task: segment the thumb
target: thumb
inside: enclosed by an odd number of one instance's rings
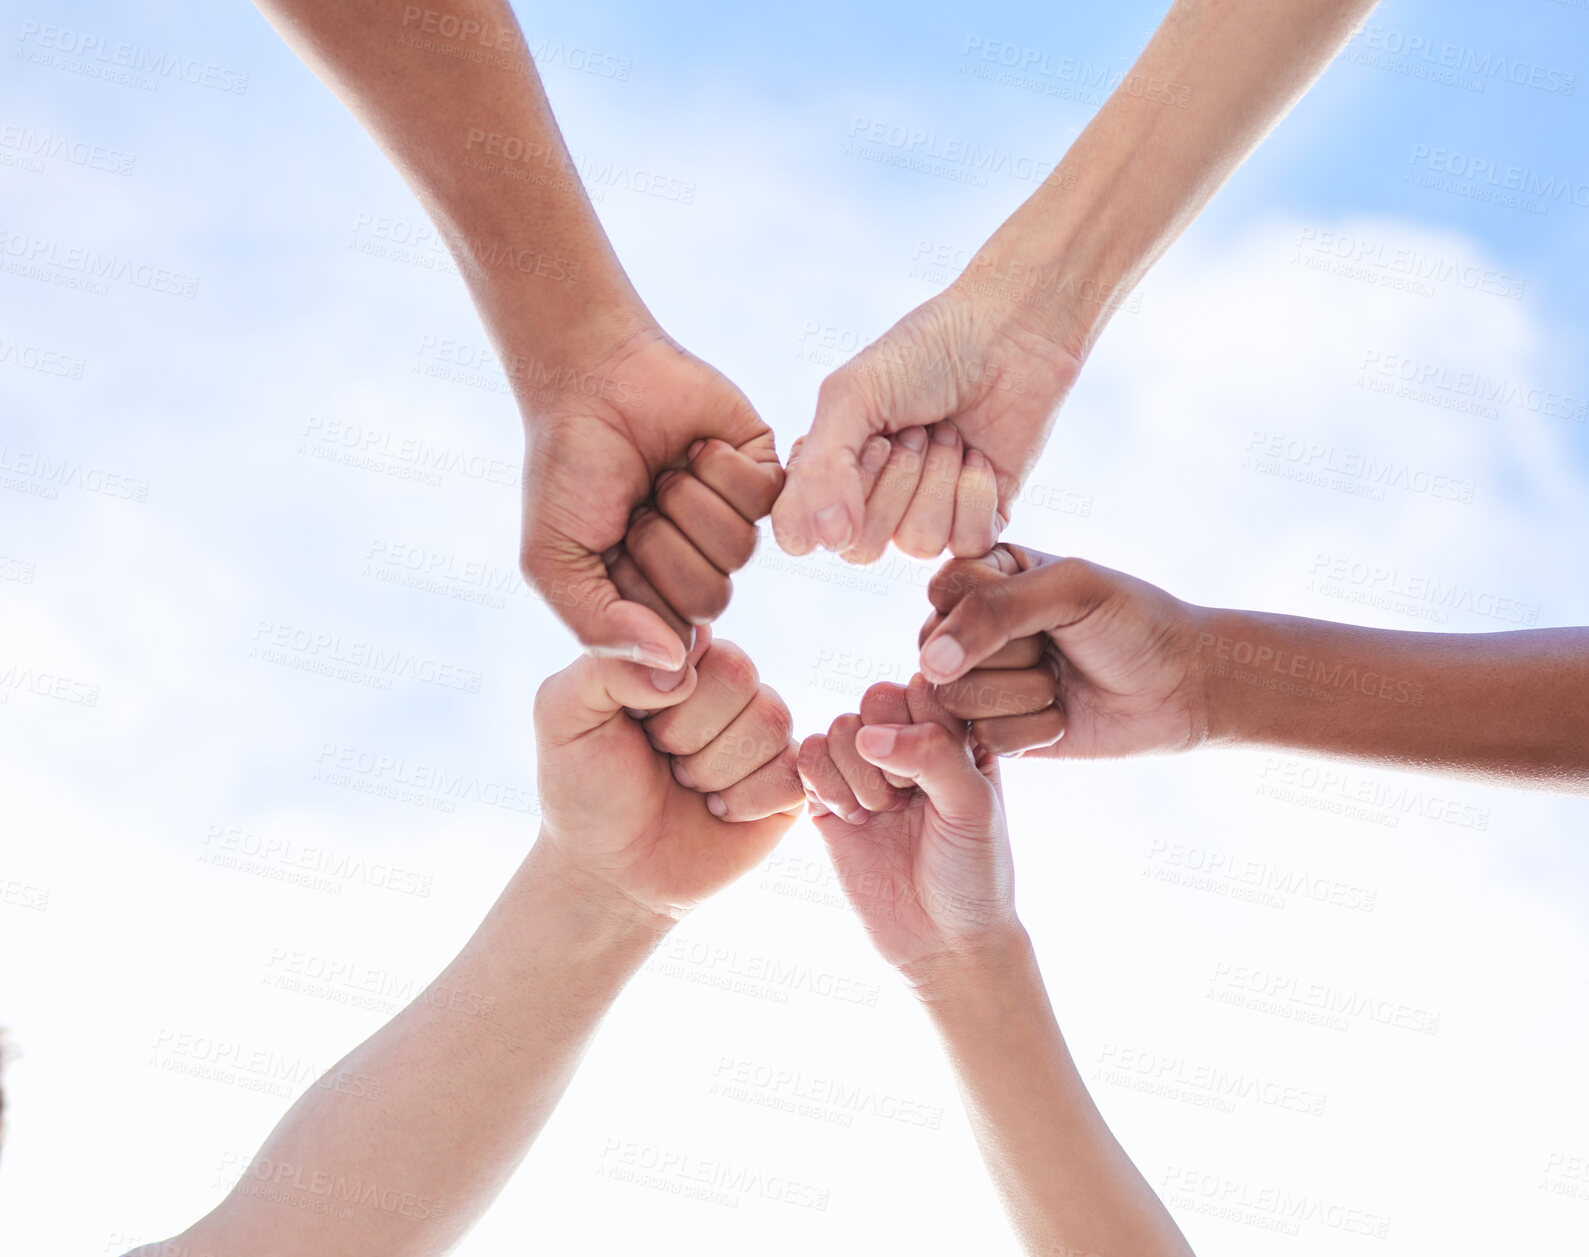
[[[919,724],[865,726],[856,732],[855,747],[862,758],[887,772],[909,780],[922,789],[937,812],[950,826],[975,833],[983,832],[991,823],[997,806],[993,785],[976,767],[966,736],[934,720]]]
[[[686,667],[682,680],[667,691],[656,688],[650,668],[620,659],[582,655],[567,667],[545,680],[537,693],[534,706],[534,720],[537,745],[543,750],[569,744],[607,723],[612,718],[628,710],[654,711],[680,704],[694,692],[698,679],[694,666]]]
[[[1117,589],[1116,573],[1076,558],[1066,558],[999,580],[984,582],[966,593],[924,640],[921,653],[921,671],[934,684],[945,684],[959,678],[1014,639],[1067,627],[1088,616]]]
[[[625,660],[665,671],[676,671],[684,665],[686,645],[654,609],[622,597],[600,556],[565,538],[533,540],[528,549],[523,569],[533,589],[548,603],[590,653],[600,656]]]
[[[820,389],[812,429],[800,442],[798,453],[791,458],[784,487],[772,510],[773,531],[779,544],[788,554],[803,555],[819,544],[835,552],[848,548],[860,536],[865,514],[865,491],[860,456],[868,437],[885,429],[882,420],[876,415],[861,376],[843,368],[826,379]]]
[[[929,601],[938,613],[947,614],[969,593],[983,585],[1023,571],[1013,550],[1008,544],[997,544],[984,555],[970,558],[951,558],[930,579],[927,592]]]

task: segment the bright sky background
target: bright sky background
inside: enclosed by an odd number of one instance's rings
[[[483,333],[413,199],[362,131],[246,4],[3,2],[0,152],[0,1015],[22,1055],[8,1076],[10,1135],[0,1167],[0,1250],[33,1256],[108,1254],[176,1232],[214,1204],[288,1103],[236,1069],[195,1077],[206,1053],[267,1051],[296,1077],[329,1066],[451,958],[534,838],[534,815],[468,798],[395,802],[327,770],[339,757],[441,767],[515,801],[534,792],[529,704],[539,682],[573,655],[570,637],[517,583],[517,493],[484,477],[403,478],[401,462],[338,463],[339,433],[428,441],[515,467],[522,442],[501,375],[451,367]],[[1589,38],[1589,8],[1550,0],[1450,4],[1392,0],[1164,260],[1105,336],[1067,408],[1009,537],[1121,567],[1195,601],[1450,632],[1589,623],[1588,84]],[[1109,765],[1021,765],[1006,773],[1022,905],[1070,1043],[1108,1120],[1201,1251],[1231,1255],[1589,1249],[1588,809],[1582,801],[1234,751]],[[1125,69],[1164,10],[1154,4],[601,4],[521,9],[551,97],[620,256],[665,328],[744,387],[787,445],[807,427],[822,374],[950,278],[921,259],[971,252],[1033,186],[998,172],[982,185],[888,166],[851,150],[857,124],[881,122],[1000,149],[1013,169],[1056,160],[1097,106],[964,73],[994,41],[1080,63],[1085,79]],[[641,975],[621,1000],[553,1123],[463,1253],[611,1253],[655,1237],[694,1253],[1014,1252],[934,1041],[842,907],[814,829],[802,822],[768,864],[682,926],[675,968]],[[929,566],[890,556],[869,573],[781,557],[768,537],[718,629],[747,648],[809,733],[852,706],[869,681],[909,676]],[[387,690],[330,680],[255,656],[261,639],[302,630],[479,672],[477,694],[400,678]],[[1248,452],[1276,436],[1463,482],[1470,503],[1394,487],[1378,500],[1273,474]],[[631,1142],[637,1159],[674,1157],[798,1179],[825,1193],[820,1211],[745,1194],[727,1208],[604,1175]],[[153,91],[87,77],[41,43],[46,22],[209,66],[241,93],[161,78]],[[1332,1029],[1226,1003],[1244,966],[1258,983],[1319,984],[1401,1006],[1432,1034],[1355,1017]],[[91,293],[17,267],[39,241],[198,279],[191,298],[117,280]],[[1279,1192],[1389,1223],[1382,1239],[1313,1220],[1278,1238],[1261,1203]],[[1252,904],[1189,882],[1192,866],[1254,861],[1295,889]],[[1523,205],[1481,200],[1473,159],[1562,191]],[[396,889],[331,871],[317,887],[279,880],[309,848],[344,868],[401,867]],[[769,959],[802,975],[792,990],[725,994],[704,983]],[[1518,75],[1430,81],[1415,40]],[[778,1111],[779,1099],[835,1084],[866,1101],[816,1118]],[[1412,255],[1458,279],[1398,290],[1393,258]],[[330,964],[386,1001],[359,1009],[337,983],[291,976]],[[1200,1081],[1216,1074],[1263,1085],[1223,1112]],[[1454,383],[1469,372],[1501,388],[1502,401],[1474,411]],[[1455,611],[1387,593],[1434,583],[1462,591]],[[936,1130],[881,1115],[887,1098],[943,1114]],[[430,589],[391,581],[408,563],[455,573]],[[739,1070],[778,1081],[731,1096],[713,1085]],[[814,993],[843,978],[874,1006]],[[75,470],[65,485],[31,471],[41,458]],[[1402,370],[1435,382],[1398,396]],[[679,197],[643,195],[643,171]]]

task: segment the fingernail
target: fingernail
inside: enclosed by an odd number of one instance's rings
[[[934,638],[922,651],[921,660],[924,669],[946,678],[951,677],[961,666],[965,659],[965,652],[958,642],[951,636],[945,634]]]
[[[629,707],[625,707],[623,710],[628,717],[637,721],[643,721],[649,717],[651,713],[645,710]]]
[[[688,457],[692,460],[696,458],[704,448],[706,443],[704,439],[697,439],[690,444],[688,451]]]
[[[966,454],[964,466],[977,470],[984,470],[988,465],[987,459],[980,451],[973,449]]]
[[[927,437],[925,431],[920,428],[909,428],[899,434],[898,440],[908,450],[919,453],[924,449],[927,443]]]
[[[678,783],[688,789],[695,789],[694,779],[685,768],[680,760],[674,759],[672,767],[673,774]]]
[[[815,516],[818,533],[825,546],[830,549],[842,549],[850,543],[850,526],[847,512],[842,505],[835,504],[822,509]]]
[[[673,670],[666,670],[658,668],[653,668],[649,675],[651,683],[656,690],[663,693],[667,693],[676,689],[685,679],[687,669]]]
[[[858,808],[853,811],[844,815],[846,822],[853,826],[859,826],[868,822],[871,817],[871,813],[862,808]]]
[[[648,667],[665,672],[676,672],[679,666],[667,651],[655,645],[640,644],[632,647],[629,654],[633,661]]]
[[[714,793],[707,796],[706,805],[710,813],[720,818],[726,815],[727,807],[721,795]]]
[[[884,726],[864,727],[856,732],[856,745],[858,750],[867,755],[885,758],[893,753],[897,739],[897,732],[892,728]]]
[[[867,471],[876,474],[886,463],[892,448],[885,437],[872,437],[866,444],[862,452],[861,465]]]
[[[932,443],[940,445],[952,445],[956,438],[956,430],[946,422],[935,425],[932,430],[931,437]]]

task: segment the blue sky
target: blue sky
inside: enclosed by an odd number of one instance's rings
[[[101,295],[7,269],[0,279],[0,790],[0,956],[0,1018],[25,1054],[12,1073],[13,1126],[0,1175],[0,1235],[8,1251],[110,1253],[175,1231],[212,1204],[287,1103],[235,1070],[201,1078],[181,1036],[264,1047],[289,1062],[328,1065],[388,1014],[286,973],[296,955],[344,960],[392,992],[428,978],[467,935],[531,840],[534,815],[494,801],[534,791],[528,709],[537,684],[572,655],[570,638],[515,582],[518,500],[513,487],[457,472],[417,481],[401,461],[338,462],[345,441],[418,439],[514,467],[522,444],[500,374],[463,365],[485,338],[413,199],[357,125],[247,5],[6,3],[0,105],[0,249],[89,250],[199,283],[191,298],[116,278]],[[1589,483],[1586,84],[1564,78],[1589,72],[1589,8],[1527,0],[1513,5],[1389,3],[1171,250],[1102,339],[1015,516],[1011,538],[1133,571],[1191,600],[1440,632],[1589,623]],[[1217,752],[1193,759],[1014,768],[1006,775],[1021,899],[1072,1047],[1107,1117],[1203,1251],[1275,1252],[1261,1215],[1210,1217],[1192,1169],[1255,1192],[1270,1186],[1391,1219],[1385,1253],[1526,1245],[1561,1252],[1589,1238],[1589,1207],[1552,1159],[1585,1155],[1589,1022],[1576,995],[1589,954],[1583,802],[1258,752]],[[973,250],[1033,186],[997,171],[980,186],[854,156],[857,119],[960,139],[1024,164],[1057,160],[1094,107],[963,72],[994,41],[1096,74],[1129,66],[1163,7],[565,5],[519,10],[551,97],[620,256],[667,330],[742,386],[788,446],[805,428],[824,372],[947,281],[930,258]],[[664,1228],[708,1253],[883,1249],[1014,1252],[927,1029],[839,907],[814,830],[802,823],[770,864],[704,910],[680,936],[877,986],[876,1006],[714,993],[688,959],[637,979],[524,1170],[463,1253],[522,1251],[525,1234],[552,1234],[559,1252],[606,1251]],[[908,677],[929,566],[891,555],[861,575],[823,558],[787,562],[766,537],[721,625],[789,701],[802,733],[825,727],[872,679]],[[601,1170],[613,1139],[800,1177],[831,1189],[830,1209],[792,1212],[758,1198],[724,1210],[611,1181]],[[746,1060],[943,1109],[934,1131],[847,1109],[818,1122],[712,1090]],[[1434,1035],[1368,1023],[1322,1028],[1228,1001],[1243,966],[1441,1014]],[[168,80],[145,92],[32,60],[45,22],[211,66],[242,93]],[[315,677],[279,642],[306,631],[479,673],[477,693],[397,677],[388,688]],[[1297,481],[1261,452],[1275,441],[1376,458],[1471,490],[1470,500]],[[1328,1098],[1317,1115],[1250,1101],[1223,1112],[1195,1087],[1151,1093],[1123,1059],[1210,1067]],[[1195,876],[1207,860],[1356,894],[1357,909],[1290,890],[1259,904]],[[393,801],[369,757],[446,770],[468,788]],[[1472,160],[1527,186],[1568,190],[1529,208],[1478,199]],[[1412,41],[1460,63],[1506,67],[1525,81],[1433,82]],[[1288,1251],[1358,1252],[1368,1240],[1309,1223]],[[1399,255],[1447,276],[1397,289]],[[639,171],[691,194],[666,201],[637,191]],[[1474,410],[1462,378],[1487,380],[1501,399]],[[395,889],[370,880],[374,862],[414,874]],[[60,154],[27,164],[22,130]],[[282,881],[303,857],[325,884]],[[87,1199],[60,1209],[70,1171]],[[627,77],[581,71],[594,53]]]

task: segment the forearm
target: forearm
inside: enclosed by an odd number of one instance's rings
[[[1082,1253],[1108,1257],[1150,1257],[1191,1252],[1167,1211],[1110,1132],[1088,1094],[1058,1029],[1028,936],[1018,928],[970,958],[931,964],[908,973],[944,1044],[987,1167],[1026,1253],[1050,1257]]]
[[[516,385],[595,357],[650,321],[611,248],[564,144],[508,0],[454,0],[441,15],[395,0],[255,0],[289,45],[339,96],[389,156],[443,233]]]
[[[397,1257],[445,1252],[465,1234],[503,1186],[554,1109],[599,1021],[619,991],[661,938],[663,922],[598,889],[540,842],[465,948],[423,994],[304,1094],[273,1131],[227,1199],[183,1237],[185,1251],[211,1251],[222,1257],[315,1257],[331,1251],[350,1257]]]
[[[1210,742],[1286,748],[1578,792],[1589,792],[1589,628],[1563,628],[1480,634],[1440,634],[1372,629],[1293,617],[1234,611],[1199,611],[1194,669],[1204,688]]]
[[[1122,299],[1260,141],[1308,89],[1373,7],[1376,0],[1177,0],[1137,62],[1044,183],[989,240],[960,280],[1029,311],[1068,349],[1082,359]]]

